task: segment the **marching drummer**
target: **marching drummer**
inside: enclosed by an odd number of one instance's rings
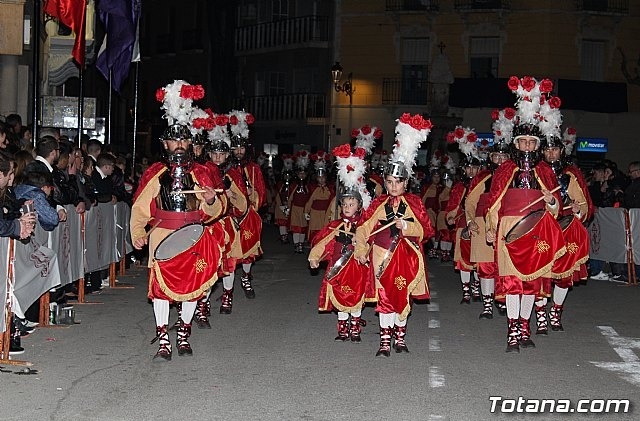
[[[359,264],[353,257],[355,232],[361,216],[362,208],[366,209],[371,201],[364,180],[365,163],[362,159],[362,149],[356,149],[356,153],[352,155],[350,146],[346,144],[333,149],[338,167],[338,176],[344,186],[338,198],[341,208],[340,218],[330,222],[312,238],[312,247],[308,259],[312,269],[318,268],[321,261],[328,261],[327,270],[323,278],[319,297],[318,308],[321,312],[337,310],[338,319],[336,340],[360,342],[362,307],[366,301],[374,301],[373,276],[370,266]],[[346,170],[350,164],[353,171]]]
[[[589,256],[589,235],[583,224],[591,215],[592,209],[592,204],[587,185],[580,169],[569,163],[567,157],[571,154],[576,138],[576,132],[574,128],[568,128],[564,130],[563,139],[556,137],[547,137],[544,142],[543,149],[544,160],[550,165],[557,177],[562,201],[559,211],[559,221],[563,229],[563,235],[568,248],[572,250],[557,260],[552,269],[553,295],[553,304],[549,312],[549,320],[552,330],[557,331],[564,330],[561,320],[565,299],[571,286],[582,279],[586,279],[588,275],[585,264]],[[547,309],[547,297],[542,297],[536,304],[535,309],[537,325],[537,334],[547,334],[548,330]]]
[[[549,165],[540,159],[539,150],[541,137],[559,133],[560,124],[559,99],[550,95],[553,84],[548,78],[539,82],[527,75],[521,79],[514,76],[509,79],[509,88],[519,96],[515,109],[506,110],[504,114],[503,130],[510,132],[509,139],[513,138],[514,156],[499,167],[494,173],[488,199],[491,204],[486,215],[486,237],[488,242],[495,244],[499,279],[506,294],[508,332],[506,352],[519,352],[521,348],[536,347],[531,338],[529,321],[537,293],[542,290],[544,281],[549,276],[554,260],[566,252],[561,230],[554,217],[558,212],[561,197],[557,192],[557,179]]]
[[[470,259],[475,265],[480,282],[483,305],[483,309],[479,316],[480,319],[492,319],[494,302],[503,316],[506,312],[503,294],[495,289],[495,280],[497,276],[497,266],[495,262],[495,254],[492,246],[486,242],[485,214],[490,204],[488,198],[493,179],[493,174],[497,168],[509,158],[509,144],[502,139],[498,129],[494,134],[493,143],[490,147],[488,169],[481,171],[474,177],[469,186],[468,193],[465,203],[465,211],[467,226],[471,235],[471,244]],[[494,119],[498,119],[498,111],[496,110]]]
[[[406,191],[409,178],[413,173],[414,160],[420,144],[426,140],[432,126],[430,120],[424,120],[421,115],[402,114],[396,127],[396,142],[391,161],[386,167],[384,180],[386,193],[375,199],[364,213],[356,232],[356,244],[354,256],[362,265],[371,261],[375,279],[375,285],[378,302],[376,310],[379,314],[380,334],[380,347],[375,356],[390,356],[392,337],[395,337],[394,349],[396,353],[409,352],[405,341],[407,318],[411,309],[411,297],[418,299],[429,299],[426,267],[421,243],[429,240],[435,233],[424,207],[419,197]]]
[[[470,261],[471,247],[471,240],[468,234],[467,223],[465,216],[465,203],[469,185],[480,169],[480,161],[476,144],[477,134],[471,129],[459,126],[447,135],[447,142],[452,143],[458,143],[461,152],[465,155],[461,163],[463,172],[461,180],[452,187],[445,211],[446,220],[448,225],[456,227],[455,233],[454,264],[460,275],[463,295],[460,304],[469,304],[473,295],[474,301],[480,301],[479,282],[476,278],[471,282],[471,275],[476,266]]]
[[[180,261],[179,254],[169,269],[161,267],[155,258],[155,251],[160,242],[175,231],[187,225],[208,222],[221,215],[225,209],[222,201],[217,199],[217,193],[206,168],[194,161],[191,150],[192,136],[189,125],[178,123],[188,121],[192,110],[192,101],[200,99],[205,95],[201,85],[190,85],[184,81],[178,80],[157,91],[156,98],[162,103],[169,125],[162,137],[165,159],[151,166],[144,172],[134,199],[130,224],[132,241],[135,248],[140,249],[148,243],[150,259],[149,288],[148,297],[152,300],[156,324],[156,336],[152,342],[159,341],[159,348],[154,357],[156,361],[172,360],[172,347],[168,335],[169,303],[173,301],[182,302],[182,312],[177,330],[177,345],[178,355],[192,355],[193,351],[188,340],[191,333],[191,323],[198,299],[217,279],[217,269],[220,263],[220,253],[202,250],[196,265]],[[144,231],[147,224],[153,225],[149,232]],[[214,246],[207,250],[215,250]]]

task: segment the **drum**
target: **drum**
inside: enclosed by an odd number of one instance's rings
[[[545,214],[545,209],[541,209],[532,212],[524,217],[519,221],[509,230],[505,236],[505,242],[508,244],[522,237],[533,230]]]
[[[574,219],[574,215],[573,214],[569,214],[558,218],[558,222],[564,233]]]
[[[154,256],[156,260],[161,261],[169,260],[191,248],[194,244],[198,242],[202,236],[204,231],[204,226],[200,224],[189,224],[175,231],[162,240],[155,250]]]
[[[201,224],[196,224],[187,225],[175,231],[162,240],[156,248],[154,255],[152,272],[154,279],[150,293],[152,297],[180,301],[196,299],[210,287],[218,279],[217,272],[221,262],[221,252],[224,242],[224,232],[219,224],[205,227]]]

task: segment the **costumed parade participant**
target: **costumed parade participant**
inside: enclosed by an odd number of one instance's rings
[[[465,204],[465,215],[471,240],[471,247],[470,260],[476,265],[476,272],[479,277],[483,304],[483,309],[479,316],[480,319],[492,319],[494,303],[502,314],[506,312],[503,295],[496,301],[496,279],[498,275],[494,249],[486,240],[485,214],[489,206],[488,198],[494,171],[504,162],[509,159],[509,145],[500,134],[500,130],[494,127],[494,139],[489,151],[489,168],[478,173],[470,183]],[[494,121],[498,119],[497,109],[494,113]]]
[[[334,198],[335,194],[334,189],[327,184],[328,174],[327,164],[329,160],[329,155],[325,152],[321,150],[310,156],[315,170],[316,182],[311,188],[310,196],[304,208],[304,216],[308,223],[308,234],[309,242],[312,242],[315,235],[322,229],[325,224],[327,211]]]
[[[396,127],[396,141],[390,162],[387,167],[384,178],[386,193],[375,199],[363,214],[356,232],[356,242],[354,257],[362,264],[367,264],[370,260],[374,271],[376,294],[378,303],[376,309],[379,314],[380,332],[380,347],[375,356],[390,356],[392,337],[396,339],[393,346],[397,353],[409,352],[405,341],[407,318],[410,312],[412,299],[429,299],[426,267],[421,244],[434,235],[434,231],[420,197],[406,192],[408,182],[413,173],[413,167],[420,144],[426,140],[432,126],[430,121],[417,114],[413,116],[405,113],[400,118]]]
[[[439,198],[445,187],[440,172],[440,160],[441,152],[436,150],[431,158],[429,172],[430,170],[431,180],[423,189],[422,200],[433,227],[437,227],[437,216],[440,211],[440,205]],[[429,242],[430,246],[428,250],[428,258],[438,258],[438,232]]]
[[[191,148],[192,134],[188,128],[193,101],[204,97],[204,91],[200,85],[190,85],[179,79],[156,92],[156,99],[163,103],[162,108],[169,125],[162,138],[166,159],[151,166],[144,172],[135,195],[131,213],[131,239],[136,250],[149,244],[149,288],[148,297],[152,300],[156,324],[156,336],[152,342],[159,341],[159,348],[153,360],[171,360],[172,350],[168,335],[169,301],[182,302],[182,312],[178,328],[176,345],[179,355],[192,355],[192,349],[188,341],[191,331],[191,323],[198,298],[215,283],[221,256],[222,233],[212,227],[203,228],[201,224],[211,222],[225,211],[223,200],[217,200],[217,193],[206,168],[193,160]],[[171,239],[174,232],[183,233],[182,227],[197,234],[200,227],[201,235],[197,241],[190,241],[186,250],[174,256],[158,256],[155,251],[163,251],[162,244]],[[183,240],[187,235],[177,235],[177,240]],[[147,224],[152,226],[148,233],[145,229]],[[178,247],[174,245],[167,248],[174,250]]]
[[[243,257],[243,253],[240,228],[237,221],[247,214],[249,204],[247,196],[241,186],[247,186],[239,170],[233,171],[230,158],[231,148],[231,142],[229,130],[229,115],[215,115],[216,124],[208,135],[210,143],[208,148],[210,159],[207,165],[211,172],[217,174],[223,185],[228,199],[228,207],[221,220],[221,224],[226,234],[226,238],[220,275],[223,280],[223,291],[220,299],[221,303],[219,310],[219,314],[231,314],[233,305],[233,291],[236,265]],[[210,298],[207,294],[207,303]]]
[[[312,240],[312,248],[308,258],[312,269],[318,268],[321,261],[328,261],[327,270],[324,275],[320,291],[318,307],[320,312],[337,311],[338,320],[336,340],[360,342],[362,308],[365,302],[375,300],[373,285],[373,274],[370,266],[358,263],[353,257],[355,231],[360,219],[362,210],[367,208],[371,201],[364,182],[365,164],[364,158],[365,150],[357,147],[352,155],[350,145],[346,144],[334,149],[338,170],[338,177],[342,184],[339,200],[341,208],[340,218],[327,224]]]
[[[559,211],[558,220],[563,230],[563,234],[567,249],[567,253],[556,260],[551,272],[553,287],[552,297],[553,303],[547,320],[547,298],[543,297],[536,302],[535,309],[537,325],[536,334],[548,334],[548,323],[555,332],[564,330],[561,320],[565,299],[571,286],[582,279],[586,279],[588,275],[585,264],[589,257],[589,247],[590,243],[589,234],[583,224],[591,216],[593,208],[587,184],[580,169],[568,161],[575,142],[576,134],[575,128],[567,128],[564,133],[563,139],[547,136],[542,144],[544,159],[551,167],[556,175],[562,200]]]
[[[446,219],[446,210],[453,185],[456,172],[454,161],[446,153],[440,158],[443,166],[442,173],[442,180],[444,188],[438,197],[439,207],[439,211],[436,218],[436,227],[438,235],[437,240],[440,247],[440,258],[441,262],[450,262],[452,258],[451,252],[455,238],[455,230],[452,230]]]
[[[463,295],[460,304],[470,304],[473,295],[474,300],[480,300],[479,284],[475,279],[471,282],[471,276],[476,266],[470,261],[471,247],[471,241],[467,227],[467,221],[465,215],[465,203],[469,185],[480,169],[480,162],[476,145],[477,137],[476,133],[471,129],[459,126],[452,132],[447,134],[447,143],[457,143],[464,156],[460,165],[463,171],[461,180],[455,183],[451,190],[445,211],[445,218],[449,226],[455,226],[454,267],[460,274]]]
[[[289,224],[290,207],[289,198],[293,190],[294,181],[293,178],[293,159],[290,155],[286,154],[282,156],[283,162],[283,167],[281,176],[281,180],[276,186],[276,191],[274,211],[275,220],[276,224],[279,228],[280,238],[282,244],[289,244],[288,228]]]
[[[229,115],[231,142],[231,147],[233,151],[233,165],[229,170],[233,179],[239,179],[243,181],[239,186],[246,197],[249,205],[246,213],[235,220],[238,225],[242,250],[242,268],[241,285],[246,297],[250,299],[256,298],[252,284],[253,277],[251,271],[252,266],[256,259],[262,255],[261,243],[262,221],[258,212],[266,202],[266,187],[260,166],[247,157],[247,141],[249,137],[249,125],[254,123],[253,115],[244,111],[233,110]]]
[[[539,151],[541,140],[544,136],[559,135],[561,120],[558,98],[550,95],[554,84],[546,78],[539,82],[528,76],[521,78],[513,76],[508,81],[509,88],[517,95],[516,110],[509,109],[502,115],[511,121],[503,124],[503,133],[506,138],[513,138],[514,154],[511,159],[503,163],[494,173],[488,199],[490,205],[486,217],[486,237],[488,242],[494,243],[497,257],[499,280],[506,296],[508,331],[506,352],[519,352],[521,348],[536,347],[531,338],[529,321],[536,296],[544,291],[545,278],[549,277],[554,261],[566,252],[562,232],[555,218],[560,206],[561,198],[557,191],[558,186],[556,176],[548,164],[540,160]]]
[[[308,170],[310,154],[305,149],[297,152],[295,156],[296,176],[296,180],[288,199],[290,205],[289,222],[289,230],[292,234],[295,254],[303,254],[303,246],[308,228],[308,223],[306,219],[304,210],[310,196],[310,189],[308,185]]]

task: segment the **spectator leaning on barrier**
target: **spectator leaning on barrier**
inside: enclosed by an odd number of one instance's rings
[[[48,172],[36,171],[29,171],[27,174],[23,184],[19,184],[15,188],[16,199],[29,199],[33,200],[35,210],[38,217],[38,221],[44,230],[51,231],[58,225],[58,214],[55,209],[49,203],[47,199],[52,193],[54,189],[52,174]]]
[[[52,136],[48,135],[44,135],[38,142],[36,146],[36,156],[34,161],[28,164],[25,171],[28,172],[46,172],[53,173],[55,163],[58,159],[59,155],[59,149],[58,140]],[[54,185],[54,191],[50,200],[53,205],[55,205],[59,217],[59,221],[66,221],[67,217],[67,213],[63,205],[61,188]]]
[[[628,169],[628,173],[631,180],[630,184],[627,187],[624,192],[624,207],[628,209],[633,208],[640,208],[640,161],[634,161],[629,164]]]

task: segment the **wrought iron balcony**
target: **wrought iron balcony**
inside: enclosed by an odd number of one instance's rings
[[[629,0],[577,0],[577,7],[580,11],[600,13],[621,14],[625,15],[629,13]]]
[[[268,96],[262,96],[246,97],[242,100],[237,100],[235,106],[243,108],[251,112],[255,117],[257,121],[292,120],[307,120],[326,118],[326,95],[313,93],[298,93],[294,94],[288,94]]]
[[[383,78],[382,103],[389,105],[426,105],[428,98],[428,90],[429,86],[427,78]]]
[[[408,12],[417,11],[439,11],[439,0],[386,0],[386,10],[399,12],[404,11]]]
[[[511,7],[511,0],[455,0],[454,6],[456,10],[472,11],[477,10],[509,10]]]
[[[328,45],[328,18],[325,16],[305,16],[263,23],[237,28],[235,35],[235,49],[236,53],[245,53],[257,50],[266,49],[273,49],[296,48],[322,43]]]

